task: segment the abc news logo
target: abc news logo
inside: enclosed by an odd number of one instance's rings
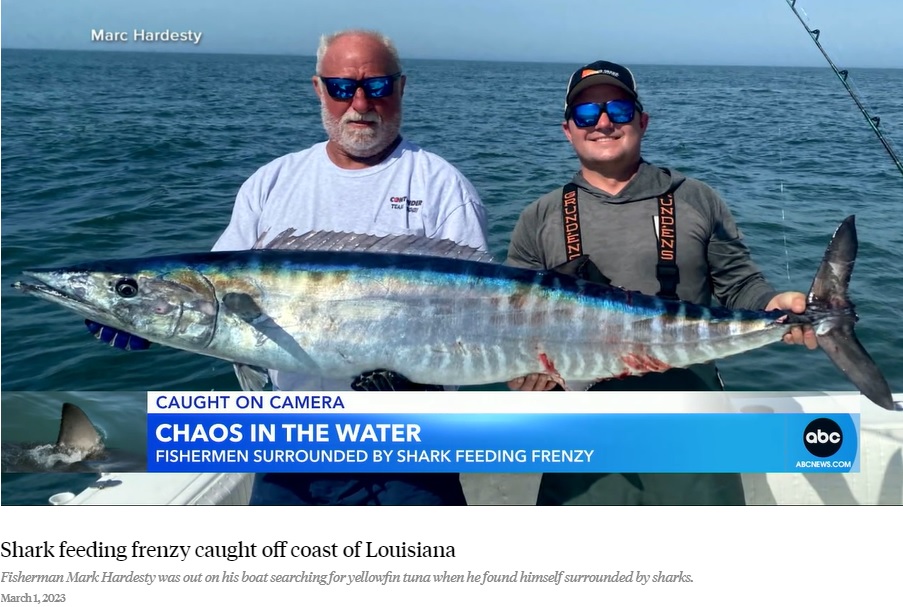
[[[838,452],[842,445],[843,441],[843,434],[839,425],[834,421],[827,418],[818,418],[809,423],[804,430],[803,443],[811,455],[821,458],[831,457]]]

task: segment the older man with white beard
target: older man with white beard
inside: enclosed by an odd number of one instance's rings
[[[321,116],[329,140],[275,159],[255,172],[239,189],[229,225],[214,245],[213,251],[250,250],[265,234],[263,245],[290,228],[298,235],[312,230],[377,235],[415,235],[450,241],[487,251],[486,215],[481,200],[471,183],[447,161],[404,139],[400,132],[403,95],[406,81],[396,49],[387,37],[372,31],[348,30],[321,37],[312,84],[321,104]],[[457,474],[355,475],[265,474],[256,476],[251,504],[346,505],[465,505],[465,499]],[[422,386],[390,371],[374,369],[349,383],[317,377],[269,370],[268,376],[275,390],[442,390],[440,386]],[[88,329],[104,342],[126,350],[141,350],[150,346],[146,340],[87,320]]]
[[[395,47],[389,39],[374,31],[349,30],[323,37],[318,48],[316,70],[312,82],[321,104],[322,121],[329,139],[304,150],[277,158],[254,173],[239,189],[229,225],[214,246],[214,250],[241,250],[250,248],[266,233],[266,242],[290,227],[298,234],[310,231],[330,231],[377,235],[413,235],[449,240],[486,251],[487,245],[485,209],[473,185],[448,162],[405,139],[400,133],[405,78]],[[462,505],[466,503],[457,474],[354,475],[350,474],[257,474],[251,504],[346,505]],[[270,371],[274,390],[348,390],[349,384],[323,378]],[[440,390],[439,386],[420,386],[388,372],[359,377],[351,386],[355,389],[386,390]]]
[[[449,240],[486,251],[487,245],[485,209],[473,185],[448,162],[410,142],[400,134],[405,77],[392,41],[376,32],[353,30],[322,37],[317,53],[316,75],[311,80],[321,104],[322,121],[329,140],[276,159],[256,171],[239,189],[230,223],[212,250],[241,250],[251,248],[264,233],[268,241],[291,227],[299,234],[311,231],[330,231],[377,235],[416,235]],[[349,389],[347,384],[321,378],[272,372],[273,386],[283,390],[316,390]]]

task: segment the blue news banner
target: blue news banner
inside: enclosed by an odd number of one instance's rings
[[[803,410],[786,397],[753,396],[754,406],[734,407],[727,398],[714,407],[705,393],[571,393],[467,392],[389,393],[356,392],[324,393],[276,392],[240,393],[149,392],[148,397],[148,470],[155,472],[442,472],[481,473],[600,472],[742,472],[835,473],[859,471],[859,406],[838,406],[832,400],[827,407]]]

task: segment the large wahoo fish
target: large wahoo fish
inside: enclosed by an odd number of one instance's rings
[[[547,372],[564,384],[655,372],[727,357],[780,341],[792,325],[813,324],[819,344],[850,381],[873,402],[890,410],[895,407],[888,384],[853,332],[856,316],[846,294],[858,246],[853,216],[838,227],[812,284],[806,314],[711,308],[658,298],[582,280],[561,272],[524,270],[491,263],[486,254],[445,241],[323,233],[294,236],[287,230],[262,249],[95,262],[64,268],[26,271],[36,282],[14,284],[18,289],[60,304],[85,317],[172,347],[234,362],[244,388],[259,387],[260,369],[274,369],[350,379],[372,369],[391,369],[420,384],[477,385],[500,382],[531,373]]]

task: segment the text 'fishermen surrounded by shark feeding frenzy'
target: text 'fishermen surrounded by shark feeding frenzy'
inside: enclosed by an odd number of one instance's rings
[[[61,305],[89,319],[168,346],[232,361],[245,389],[263,386],[248,380],[266,368],[350,379],[372,369],[391,369],[420,384],[485,385],[536,373],[548,373],[562,385],[656,372],[719,359],[778,342],[793,325],[813,325],[820,346],[864,396],[888,410],[896,407],[886,380],[853,332],[856,316],[846,294],[859,243],[852,215],[842,222],[832,238],[808,294],[806,312],[734,310],[667,300],[575,278],[563,271],[519,269],[492,263],[487,254],[451,243],[412,236],[381,237],[334,233],[280,234],[265,246],[246,251],[202,253],[85,263],[69,267],[26,271],[34,282],[17,282],[15,288]]]

